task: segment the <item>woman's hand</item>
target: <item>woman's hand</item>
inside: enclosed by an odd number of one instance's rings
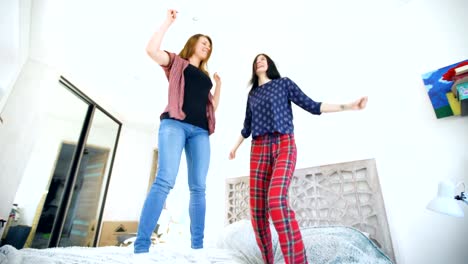
[[[167,23],[172,24],[176,19],[178,11],[177,11],[173,9],[169,9],[167,12],[166,22],[169,22]]]
[[[229,154],[229,160],[233,160],[235,158],[236,154],[236,149],[232,149]]]
[[[244,137],[241,135],[240,135],[236,143],[232,149],[229,154],[229,160],[231,160],[235,158],[236,154],[236,152],[237,150],[244,140]]]
[[[368,97],[366,96],[364,96],[355,101],[350,104],[350,109],[353,110],[361,110],[365,108],[368,100]]]
[[[220,86],[221,84],[221,79],[218,73],[216,73],[218,72],[214,73],[213,77],[215,81],[216,85],[216,86]]]

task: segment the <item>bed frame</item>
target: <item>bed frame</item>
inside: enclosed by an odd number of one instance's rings
[[[296,214],[296,218],[301,227],[332,226],[347,226],[355,228],[369,235],[376,245],[395,262],[395,258],[385,208],[374,159],[363,160],[326,165],[295,170],[289,191],[289,201]],[[226,179],[226,225],[242,219],[250,219],[249,204],[249,176],[230,178]]]

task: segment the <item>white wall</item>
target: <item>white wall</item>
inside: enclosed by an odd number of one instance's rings
[[[35,143],[39,135],[33,132],[41,130],[41,112],[44,107],[45,94],[44,92],[47,88],[47,84],[53,82],[54,78],[54,73],[47,69],[40,66],[33,62],[28,62],[24,66],[5,107],[3,115],[5,121],[0,130],[0,198],[0,218],[7,219],[10,211],[17,188],[21,181]]]
[[[14,187],[18,185],[21,179],[21,175],[25,167],[27,161],[25,159],[31,151],[35,138],[28,136],[27,126],[38,124],[35,113],[27,113],[27,110],[38,104],[33,98],[40,99],[39,90],[34,91],[30,91],[25,87],[30,87],[32,78],[36,77],[42,73],[39,71],[22,74],[22,81],[17,82],[17,91],[12,92],[13,87],[23,68],[32,67],[31,65],[24,66],[29,53],[29,43],[31,0],[5,0],[0,3],[0,45],[0,116],[5,123],[0,125],[0,202],[0,218],[7,219],[9,213],[13,202],[13,197],[16,190]],[[25,111],[14,113],[20,107],[20,103],[24,103],[23,109]],[[11,164],[12,160],[18,160],[14,167],[6,165]],[[22,142],[20,149],[15,143]],[[7,109],[7,98],[9,106],[16,105]],[[4,230],[0,229],[0,236]]]
[[[138,221],[143,202],[146,196],[152,163],[154,149],[156,149],[156,144],[157,132],[152,130],[137,128],[133,125],[129,126],[123,125],[115,159],[113,170],[103,217],[104,221]]]
[[[217,113],[217,132],[211,137],[212,147],[212,156],[208,187],[207,238],[214,238],[223,222],[220,212],[224,210],[224,194],[219,188],[224,185],[223,178],[248,175],[249,142],[244,142],[235,161],[227,161],[228,152],[238,136],[242,125],[246,93],[245,84],[250,77],[249,68],[256,53],[265,51],[275,60],[281,73],[297,82],[312,98],[329,102],[345,102],[353,100],[361,95],[369,95],[369,106],[364,112],[354,113],[325,114],[317,118],[295,107],[296,138],[299,152],[297,168],[369,158],[376,159],[392,237],[398,263],[465,263],[468,258],[463,234],[468,233],[468,221],[436,214],[424,208],[437,191],[437,182],[442,179],[468,182],[468,136],[468,119],[456,117],[441,119],[436,118],[421,78],[422,74],[468,58],[468,36],[466,16],[468,5],[467,1],[456,1],[444,2],[427,0],[423,1],[412,1],[395,13],[357,14],[347,10],[337,10],[333,13],[316,14],[317,24],[308,25],[299,39],[287,39],[289,33],[279,30],[281,36],[276,36],[274,30],[262,32],[262,38],[251,41],[255,31],[236,36],[231,30],[226,38],[226,31],[214,33],[215,48],[210,67],[222,69],[223,89],[221,105]],[[237,44],[239,49],[227,49],[229,41],[238,37],[243,41]],[[467,215],[467,207],[460,203]]]
[[[217,132],[211,137],[212,153],[207,192],[207,224],[206,237],[208,241],[215,239],[224,224],[224,178],[248,175],[249,141],[244,142],[235,161],[226,160],[229,150],[239,134],[243,119],[251,62],[257,53],[266,52],[275,60],[282,75],[290,77],[312,98],[329,102],[348,102],[361,95],[369,95],[369,106],[364,112],[329,114],[317,117],[295,108],[296,137],[299,154],[297,168],[375,157],[398,264],[420,263],[464,263],[468,257],[462,234],[468,233],[468,222],[464,219],[447,217],[427,211],[425,206],[436,192],[438,180],[445,179],[468,182],[467,168],[468,160],[467,146],[468,118],[453,118],[436,119],[421,79],[421,74],[468,58],[468,35],[465,16],[468,6],[467,1],[455,0],[445,3],[435,0],[414,0],[396,9],[385,9],[375,4],[358,8],[364,1],[343,4],[338,2],[313,2],[313,8],[297,8],[297,15],[290,16],[282,26],[270,28],[256,10],[247,10],[242,16],[259,15],[258,24],[237,25],[242,18],[226,14],[228,21],[222,20],[223,30],[202,25],[214,40],[214,50],[210,65],[210,71],[219,71],[223,80],[222,100],[217,115]],[[152,151],[156,145],[156,131],[124,126],[115,162],[104,218],[108,220],[137,220],[144,199],[151,166]],[[8,105],[3,116],[23,116],[22,122],[3,126],[16,133],[10,136],[8,153],[3,151],[4,134],[0,134],[1,151],[2,193],[10,205],[10,191],[3,192],[5,180],[9,189],[17,185],[25,166],[23,160],[31,151],[34,139],[22,139],[20,134],[34,122],[35,97],[40,95],[31,83],[25,91],[25,81],[20,78]],[[169,198],[176,212],[187,212],[188,196],[184,157],[177,183]],[[112,110],[112,101],[91,86],[76,84],[97,101],[105,101],[108,108]],[[22,157],[6,167],[4,160],[13,154]],[[183,40],[176,26],[171,36]],[[298,26],[305,17],[309,19],[307,25]],[[2,201],[0,216],[7,214]],[[29,111],[15,110],[22,104]],[[177,51],[180,47],[167,46],[168,49]],[[11,177],[3,177],[3,171],[8,171]],[[257,28],[264,28],[260,38]],[[13,144],[20,142],[23,148],[18,148]],[[165,79],[158,68],[159,79]],[[281,15],[282,9],[272,11]]]
[[[11,92],[14,83],[20,72],[22,67],[26,61],[29,53],[29,39],[31,12],[31,0],[3,0],[0,4],[0,32],[3,32],[0,36],[0,112],[1,114],[8,97]]]
[[[437,190],[437,182],[442,179],[468,182],[468,136],[468,118],[450,118],[437,120],[433,112],[426,110],[432,107],[420,80],[420,74],[466,59],[468,55],[468,32],[464,15],[468,10],[468,3],[464,1],[451,1],[447,3],[436,1],[413,1],[394,18],[395,24],[390,23],[389,48],[393,48],[388,57],[393,58],[390,69],[402,65],[399,76],[403,78],[392,87],[402,94],[408,93],[408,97],[401,98],[401,106],[397,111],[396,124],[402,124],[391,130],[395,139],[388,142],[378,155],[383,157],[378,161],[379,172],[385,173],[384,188],[388,189],[386,199],[393,222],[394,238],[398,245],[403,263],[465,263],[468,255],[463,244],[464,239],[460,234],[468,233],[468,220],[434,214],[424,208]],[[382,107],[392,107],[398,96],[394,95],[394,100],[386,100]],[[467,215],[467,207],[460,204]],[[419,85],[420,89],[410,90]],[[397,140],[397,136],[406,140]]]

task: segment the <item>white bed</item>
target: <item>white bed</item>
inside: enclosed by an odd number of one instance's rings
[[[309,263],[350,264],[391,264],[394,257],[385,211],[374,160],[365,160],[296,170],[290,189],[290,202],[295,211],[300,225]],[[214,264],[220,263],[231,264],[263,264],[249,219],[249,194],[248,177],[226,179],[226,225],[217,244],[205,248],[207,258]],[[91,248],[77,247],[42,249],[26,249],[18,250],[8,245],[0,248],[0,264],[45,263],[132,263],[133,246],[123,247],[109,247]],[[155,244],[149,252],[154,263],[194,263],[183,250],[189,246],[166,244]],[[273,227],[272,229],[275,263],[284,263],[276,234]]]
[[[295,211],[304,239],[304,243],[307,249],[307,255],[310,263],[392,263],[396,263],[384,203],[374,159],[369,159],[300,169],[296,169],[289,190],[289,201],[291,206]],[[249,176],[228,179],[226,183],[226,225],[231,225],[243,219],[250,219],[249,212]],[[276,262],[281,263],[280,249],[275,247],[276,257]],[[369,255],[362,254],[361,259],[357,259],[355,254],[358,250]],[[237,252],[243,249],[237,247]],[[262,263],[260,262],[244,262],[248,263]]]
[[[93,248],[83,247],[52,248],[46,249],[24,249],[18,250],[13,247],[7,245],[0,248],[0,264],[44,264],[57,263],[70,264],[74,263],[97,264],[108,264],[112,263],[119,264],[124,264],[133,263],[133,247],[121,247],[113,246]],[[176,264],[191,263],[197,263],[190,258],[187,252],[183,250],[183,247],[166,244],[156,244],[150,250],[150,258],[153,264],[167,264],[172,263]],[[236,264],[241,263],[235,261],[235,255],[225,249],[213,248],[205,248],[207,256],[211,263],[216,264],[226,263],[227,264]]]

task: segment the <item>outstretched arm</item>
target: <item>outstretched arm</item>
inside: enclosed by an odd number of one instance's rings
[[[167,16],[165,20],[158,30],[152,36],[148,44],[147,43],[146,51],[149,56],[157,63],[162,66],[167,66],[170,62],[170,58],[168,54],[164,51],[160,49],[161,42],[166,32],[170,26],[175,20],[177,15],[177,11],[172,9],[167,11]]]
[[[355,101],[347,104],[334,104],[322,103],[320,109],[321,112],[324,113],[337,112],[351,110],[361,110],[365,108],[368,100],[367,96],[363,97],[362,97]]]

